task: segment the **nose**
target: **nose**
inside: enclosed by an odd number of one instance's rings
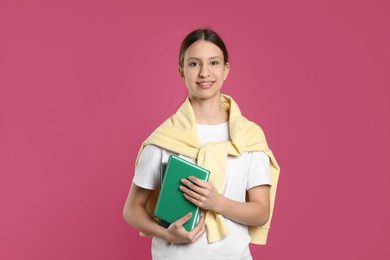
[[[209,69],[207,65],[202,65],[201,67],[200,65],[199,77],[202,78],[207,78],[209,75]]]

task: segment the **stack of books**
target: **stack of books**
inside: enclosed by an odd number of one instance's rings
[[[176,155],[171,155],[168,160],[168,163],[162,167],[161,182],[161,186],[159,195],[154,214],[159,218],[160,225],[167,227],[190,212],[192,212],[192,218],[182,226],[188,231],[190,231],[195,227],[199,220],[200,216],[200,210],[197,206],[185,199],[182,191],[178,188],[183,185],[180,180],[193,176],[203,180],[208,181],[210,173],[208,170],[203,168]]]

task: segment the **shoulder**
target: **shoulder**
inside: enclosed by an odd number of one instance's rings
[[[262,128],[258,124],[253,121],[247,119],[246,117],[242,116],[240,119],[239,123],[240,127],[241,130],[244,135],[248,135],[252,137],[263,138],[264,138],[264,132]]]
[[[251,151],[253,152],[248,152],[248,156],[251,161],[266,163],[269,165],[269,158],[264,151]]]
[[[143,156],[144,155],[148,155],[151,156],[161,154],[162,150],[163,149],[155,145],[151,144],[147,144],[142,151]]]
[[[161,162],[166,162],[168,159],[170,155],[174,154],[173,152],[158,146],[153,144],[147,144],[144,148],[142,152],[142,157],[145,157],[157,160]]]
[[[240,124],[252,129],[257,129],[261,130],[261,128],[259,124],[251,120],[244,116],[243,115],[240,119]]]

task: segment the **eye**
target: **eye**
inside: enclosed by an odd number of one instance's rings
[[[195,67],[200,65],[200,63],[198,62],[193,61],[195,62],[190,62],[189,65],[191,67]]]
[[[214,66],[219,64],[219,62],[217,61],[211,61],[210,64]]]

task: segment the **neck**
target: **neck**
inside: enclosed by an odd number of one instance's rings
[[[220,101],[220,95],[216,95],[214,98],[202,100],[200,99],[195,99],[190,97],[190,101],[196,117],[196,122],[200,124],[211,125],[220,124],[228,121],[229,116],[228,112],[224,111],[221,106]]]

